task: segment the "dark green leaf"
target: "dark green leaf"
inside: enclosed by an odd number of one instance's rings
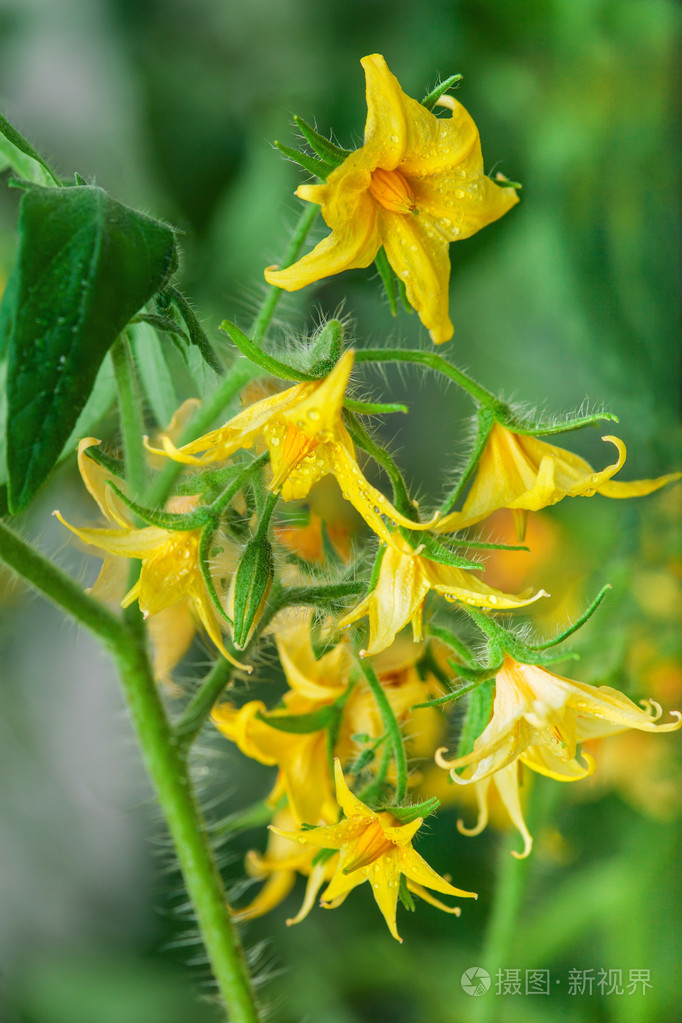
[[[53,467],[88,398],[105,354],[130,319],[165,283],[178,264],[173,230],[111,199],[102,189],[92,186],[57,189],[31,186],[22,199],[19,222],[20,242],[14,316],[8,354],[8,440],[9,504],[14,514],[26,507]]]

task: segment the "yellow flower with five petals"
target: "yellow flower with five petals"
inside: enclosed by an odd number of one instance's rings
[[[420,547],[412,548],[397,532],[383,554],[375,587],[361,602],[339,621],[340,628],[348,626],[364,616],[369,614],[370,634],[366,654],[373,655],[390,646],[396,635],[407,623],[411,621],[415,641],[421,640],[424,603],[428,592],[432,590],[442,595],[450,602],[458,601],[474,606],[499,610],[516,608],[527,604],[546,594],[542,590],[532,596],[523,595],[511,596],[489,586],[464,569],[430,560],[422,554]]]
[[[477,894],[456,888],[435,872],[412,847],[412,840],[424,821],[419,817],[409,823],[401,823],[388,811],[373,811],[351,792],[345,781],[338,758],[335,765],[336,797],[345,817],[336,824],[293,833],[272,828],[278,835],[321,849],[338,849],[340,854],[334,875],[322,895],[321,904],[327,908],[334,908],[341,904],[353,889],[366,881],[370,882],[373,895],[393,937],[402,942],[397,931],[396,915],[401,877],[404,876],[409,891],[446,912],[459,915],[459,907],[449,907],[433,897],[426,889],[431,889],[446,895],[477,898]]]
[[[354,350],[347,350],[329,375],[320,381],[304,382],[254,403],[223,426],[177,449],[168,436],[162,436],[163,450],[174,459],[187,464],[200,465],[227,459],[241,448],[249,448],[261,437],[268,448],[273,475],[269,487],[272,492],[280,490],[283,501],[302,499],[308,495],[313,485],[329,473],[333,473],[346,499],[352,504],[374,532],[388,543],[392,537],[381,515],[393,522],[416,530],[432,528],[433,522],[419,525],[404,516],[375,488],[366,480],[356,460],[354,446],[342,419],[343,401],[354,359]]]
[[[438,118],[418,102],[405,95],[380,54],[372,54],[361,60],[366,76],[367,116],[363,146],[349,155],[321,184],[301,185],[296,193],[300,198],[319,205],[331,234],[295,264],[281,271],[272,266],[265,271],[266,281],[290,292],[344,270],[369,266],[383,245],[389,263],[405,286],[407,297],[436,344],[448,340],[454,331],[448,315],[449,243],[469,237],[507,212],[519,200],[513,188],[500,186],[484,175],[478,129],[464,107],[450,96],[442,96],[437,103],[450,109],[450,118]]]
[[[506,768],[518,759],[536,772],[561,781],[580,780],[593,772],[595,767],[593,759],[584,753],[582,765],[575,755],[580,742],[617,733],[631,728],[652,732],[668,732],[682,728],[682,714],[677,711],[671,712],[677,720],[666,724],[655,723],[662,712],[659,705],[649,699],[645,711],[619,691],[607,686],[596,687],[560,677],[537,665],[522,664],[507,656],[495,679],[495,696],[490,722],[475,742],[472,753],[448,760],[444,747],[435,752],[438,765],[449,770],[454,781],[463,785],[479,782]],[[456,771],[461,768],[467,768],[461,777]]]
[[[201,622],[210,638],[223,656],[237,667],[246,668],[227,649],[222,637],[219,615],[209,595],[199,562],[200,529],[186,530],[171,530],[155,526],[137,528],[131,520],[125,504],[106,483],[111,475],[86,455],[87,449],[101,442],[94,438],[84,438],[79,444],[78,455],[79,467],[86,486],[105,516],[116,528],[98,528],[76,527],[66,522],[58,510],[53,513],[66,527],[86,544],[97,547],[109,556],[105,560],[94,590],[104,592],[112,575],[121,575],[114,569],[115,559],[138,559],[142,562],[139,578],[119,603],[126,608],[136,600],[145,619],[163,613],[182,604]],[[181,612],[183,643],[187,638],[185,615]],[[156,642],[162,644],[165,638],[157,631]],[[178,625],[176,614],[167,624]]]
[[[566,497],[601,495],[612,498],[626,498],[646,495],[681,477],[682,473],[673,473],[655,479],[627,482],[613,481],[612,477],[623,467],[626,456],[625,444],[617,437],[605,435],[602,439],[616,445],[618,460],[597,473],[582,457],[528,435],[518,434],[495,422],[483,451],[472,483],[462,509],[443,516],[434,528],[439,532],[449,532],[462,529],[481,521],[500,508],[512,509],[517,520],[517,533],[523,536],[527,511],[536,511],[556,503]]]

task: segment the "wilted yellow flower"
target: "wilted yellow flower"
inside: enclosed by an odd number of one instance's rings
[[[476,894],[455,888],[434,871],[412,847],[412,840],[424,821],[419,817],[410,823],[402,824],[388,811],[374,812],[352,793],[346,784],[338,758],[335,765],[336,797],[345,816],[339,823],[298,832],[286,832],[272,828],[281,836],[322,849],[339,849],[340,856],[332,879],[322,895],[322,905],[328,908],[338,907],[353,889],[366,881],[370,882],[373,895],[394,938],[401,942],[396,925],[396,914],[401,876],[405,876],[408,890],[444,911],[459,915],[459,907],[449,907],[433,897],[426,888],[451,896],[477,898]]]
[[[175,460],[189,464],[200,465],[227,459],[240,448],[250,448],[258,438],[263,438],[269,451],[273,477],[269,486],[272,492],[280,490],[284,501],[306,498],[314,484],[328,473],[334,474],[346,499],[353,505],[374,532],[388,543],[392,537],[381,515],[391,521],[415,529],[428,529],[433,523],[419,525],[406,518],[375,488],[365,479],[356,460],[354,446],[342,419],[343,399],[353,365],[354,353],[348,349],[327,377],[319,381],[300,383],[284,391],[255,403],[240,413],[222,427],[178,449],[167,436],[161,438],[165,452]]]
[[[626,498],[646,495],[681,477],[682,473],[673,473],[655,479],[629,482],[613,482],[611,478],[621,469],[626,457],[625,445],[617,437],[607,436],[601,438],[615,445],[619,455],[616,462],[597,472],[581,457],[533,437],[515,433],[496,423],[481,456],[475,476],[462,509],[444,516],[434,528],[439,532],[449,532],[465,528],[484,519],[497,509],[506,508],[514,510],[519,535],[523,535],[525,514],[554,504],[568,496],[592,496],[596,493],[613,498]]]
[[[594,769],[592,758],[583,754],[584,765],[576,757],[577,745],[584,740],[605,736],[633,728],[644,731],[668,732],[682,728],[682,715],[677,711],[672,712],[676,720],[667,724],[655,724],[663,711],[653,700],[646,701],[647,709],[643,710],[617,690],[607,686],[595,687],[560,677],[539,666],[519,663],[507,656],[495,679],[495,695],[491,720],[474,744],[473,751],[465,756],[447,759],[443,747],[436,752],[436,763],[450,770],[453,781],[464,784],[478,782],[511,765],[517,758],[533,770],[560,781],[575,781],[590,775]],[[461,778],[457,773],[457,768],[468,768]]]
[[[518,200],[515,189],[498,185],[484,175],[478,129],[462,105],[447,95],[437,102],[451,110],[451,117],[441,119],[404,93],[380,54],[372,54],[361,60],[366,75],[367,116],[363,147],[351,153],[323,184],[301,185],[295,193],[302,199],[318,204],[332,233],[295,264],[281,271],[271,267],[265,270],[266,281],[291,292],[323,278],[348,269],[369,266],[382,246],[393,269],[405,286],[407,297],[436,344],[448,340],[454,331],[448,315],[449,242],[469,237],[507,212]]]
[[[315,848],[302,849],[298,843],[282,835],[279,831],[295,828],[298,822],[286,806],[275,815],[273,822],[276,830],[271,830],[266,851],[263,855],[252,850],[247,855],[245,860],[246,872],[250,877],[264,880],[264,886],[248,906],[234,913],[235,919],[242,921],[259,917],[272,910],[284,900],[294,886],[298,873],[308,877],[303,903],[297,915],[287,920],[288,925],[296,924],[307,916],[322,885],[333,876],[338,858],[338,854],[319,862],[313,862],[317,854]]]
[[[366,653],[372,655],[390,646],[396,635],[407,623],[411,622],[415,640],[421,640],[424,602],[429,591],[434,590],[451,602],[459,601],[474,606],[500,610],[521,607],[545,594],[541,591],[532,596],[511,596],[487,586],[468,571],[432,561],[421,554],[421,548],[413,548],[397,533],[392,536],[392,545],[385,550],[381,563],[376,586],[360,603],[340,620],[339,624],[342,629],[368,614],[370,621],[370,638]]]
[[[105,482],[110,476],[105,469],[86,456],[86,449],[101,442],[93,438],[84,438],[79,445],[79,466],[86,486],[107,519],[120,528],[112,529],[75,527],[66,522],[58,510],[53,513],[65,526],[85,543],[96,547],[117,559],[139,558],[142,563],[139,579],[120,602],[126,608],[137,599],[144,618],[158,614],[183,602],[203,625],[210,638],[223,656],[237,667],[247,667],[234,659],[225,646],[218,613],[209,595],[199,562],[200,529],[178,531],[152,526],[137,529],[131,521],[124,503]],[[105,558],[102,571],[94,587],[101,591],[108,585],[114,571],[112,559]],[[173,656],[183,656],[172,638]],[[156,629],[155,641],[163,644],[164,638]],[[172,628],[174,624],[172,619],[168,624]]]

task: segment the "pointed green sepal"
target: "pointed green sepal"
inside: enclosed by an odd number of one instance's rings
[[[146,508],[131,499],[111,480],[106,480],[105,484],[110,487],[132,512],[141,519],[151,525],[164,529],[175,531],[187,531],[203,527],[213,520],[210,510],[206,507],[202,507],[186,514],[175,513]]]
[[[345,330],[343,321],[333,318],[322,324],[312,337],[308,350],[308,357],[310,361],[309,371],[315,378],[321,378],[330,374],[342,355]]]
[[[490,719],[494,696],[494,684],[490,680],[482,683],[473,690],[469,697],[469,704],[463,725],[457,752],[457,758],[465,756],[472,752],[475,742],[487,726]]]
[[[126,476],[126,471],[125,462],[121,459],[117,459],[103,451],[100,445],[91,445],[85,452],[86,457],[95,462],[104,468],[110,473],[125,482]]]
[[[415,540],[417,545],[423,547],[423,557],[434,562],[462,569],[483,571],[485,566],[478,562],[467,559],[457,555],[430,536],[400,528],[404,535],[410,533],[411,540]]]
[[[398,294],[397,279],[395,273],[389,263],[385,251],[382,245],[375,258],[375,264],[382,281],[388,301],[391,314],[393,317],[397,316],[397,300]]]
[[[261,711],[256,715],[258,719],[276,730],[293,734],[306,734],[323,730],[331,724],[336,712],[334,706],[330,705],[307,714],[295,715],[274,713],[268,714]]]
[[[579,429],[598,424],[605,421],[618,423],[620,419],[616,415],[602,411],[583,416],[579,415],[563,420],[556,419],[552,421],[540,420],[530,420],[526,417],[517,416],[511,408],[496,418],[504,427],[518,434],[537,436],[547,436]]]
[[[401,413],[406,414],[410,411],[406,405],[397,403],[374,403],[361,401],[350,399],[344,399],[344,407],[357,414],[366,415],[376,415],[396,413]]]
[[[297,115],[293,119],[300,132],[313,150],[321,160],[335,168],[341,165],[350,154],[350,151],[343,149],[320,134]]]
[[[463,76],[460,74],[455,74],[446,79],[437,86],[421,100],[421,105],[428,110],[432,110],[441,96],[456,84],[462,80]]]
[[[296,163],[315,177],[325,181],[334,168],[332,165],[298,150],[287,146],[276,140],[273,145],[288,159]]]
[[[390,812],[398,821],[403,824],[411,823],[418,818],[426,818],[438,810],[441,801],[436,797],[431,797],[421,802],[408,806],[385,806],[380,809]]]
[[[557,645],[576,632],[591,618],[603,600],[606,595],[612,588],[611,584],[606,584],[600,591],[596,597],[583,614],[570,626],[565,630],[553,638],[536,644],[530,644],[532,650],[544,650]]]
[[[313,381],[319,379],[309,373],[294,368],[262,351],[235,325],[228,320],[224,320],[220,325],[220,330],[227,334],[243,355],[256,365],[279,379],[302,382]]]
[[[211,522],[204,528],[200,539],[198,557],[200,568],[210,599],[222,618],[232,625],[232,620],[226,612],[216,590],[212,574],[210,570],[210,557],[211,547],[216,530],[215,525]]]
[[[165,290],[165,295],[169,298],[184,322],[189,336],[189,341],[198,348],[200,353],[206,364],[218,374],[222,376],[224,369],[216,353],[192,307],[178,289],[170,284]]]

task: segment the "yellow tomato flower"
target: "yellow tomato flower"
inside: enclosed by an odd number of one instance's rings
[[[326,728],[304,733],[282,731],[261,717],[265,714],[274,723],[278,717],[313,713],[330,706],[346,692],[349,683],[351,660],[347,644],[342,642],[316,660],[310,637],[311,610],[296,617],[291,613],[283,617],[288,626],[286,632],[281,623],[275,634],[280,660],[290,688],[284,695],[282,709],[269,712],[261,700],[250,701],[238,709],[228,702],[217,704],[210,718],[220,732],[236,744],[245,755],[266,765],[279,767],[277,779],[268,801],[274,807],[285,794],[297,819],[302,822],[314,824],[335,819],[337,810],[329,768]],[[338,736],[347,756],[352,745],[345,743],[345,731]]]
[[[245,860],[246,872],[251,877],[265,882],[261,890],[249,905],[233,914],[236,920],[243,921],[259,917],[272,910],[284,900],[294,886],[298,873],[308,877],[303,903],[298,913],[286,921],[288,925],[296,924],[305,918],[310,911],[321,886],[333,876],[338,858],[338,854],[321,862],[313,863],[316,853],[314,848],[302,849],[298,844],[278,832],[297,827],[297,821],[287,806],[274,817],[274,824],[278,831],[271,830],[266,851],[263,855],[253,850],[247,853]]]
[[[343,400],[354,360],[354,352],[348,349],[327,377],[319,381],[300,383],[282,392],[254,403],[223,426],[178,449],[167,436],[162,437],[164,451],[175,460],[189,464],[200,465],[227,459],[239,449],[250,447],[261,437],[269,450],[273,477],[269,486],[271,492],[281,490],[282,499],[288,501],[306,498],[315,483],[329,473],[334,474],[346,499],[353,505],[374,532],[388,543],[392,537],[381,515],[396,523],[416,530],[431,528],[433,523],[416,524],[398,512],[388,500],[365,479],[356,460],[353,443],[342,421]]]
[[[517,518],[517,530],[522,536],[526,514],[554,504],[566,497],[602,495],[613,498],[626,498],[646,495],[681,477],[682,473],[673,473],[655,479],[629,482],[613,482],[611,478],[621,469],[626,457],[626,449],[622,441],[612,435],[601,438],[615,445],[618,452],[618,460],[597,473],[579,456],[533,437],[514,433],[496,422],[481,456],[475,476],[462,509],[444,516],[435,527],[438,532],[451,532],[475,524],[501,508],[511,509]]]
[[[343,629],[368,613],[370,622],[370,636],[366,654],[373,655],[390,646],[396,635],[407,623],[411,622],[415,640],[421,640],[424,602],[429,591],[434,590],[450,602],[458,601],[474,606],[499,610],[516,608],[527,604],[546,594],[542,590],[532,596],[511,596],[486,585],[468,571],[432,561],[423,556],[419,547],[413,549],[399,534],[393,534],[392,545],[387,548],[382,559],[376,586],[360,603],[340,620],[339,624]]]
[[[65,521],[58,509],[53,513],[67,528],[85,543],[99,548],[115,558],[140,559],[142,563],[139,579],[120,602],[126,608],[136,600],[145,618],[161,613],[184,601],[204,627],[210,638],[223,656],[237,667],[246,668],[228,652],[222,637],[219,616],[208,593],[198,558],[201,530],[175,531],[153,526],[136,528],[130,520],[126,506],[106,484],[109,473],[86,456],[87,447],[101,443],[93,438],[86,438],[79,443],[79,466],[86,486],[107,519],[120,528],[112,529],[74,527]],[[111,573],[111,559],[105,559],[103,569],[108,577]],[[95,587],[102,588],[101,573]],[[157,630],[157,643],[163,641]],[[174,647],[174,657],[179,651]]]
[[[464,835],[475,836],[481,833],[488,824],[489,814],[489,801],[496,794],[513,824],[521,834],[524,844],[521,853],[511,849],[511,855],[519,859],[527,858],[532,849],[533,841],[524,818],[519,789],[521,764],[519,760],[515,760],[511,764],[476,782],[472,786],[478,806],[478,818],[474,827],[466,827],[460,818],[457,823],[458,830]]]
[[[438,118],[419,103],[405,95],[380,54],[372,54],[361,60],[366,76],[367,117],[363,146],[350,154],[323,184],[301,185],[296,193],[300,198],[319,205],[331,234],[300,260],[285,270],[265,269],[265,279],[271,283],[290,292],[344,270],[369,266],[382,246],[391,266],[405,286],[407,297],[436,344],[449,340],[454,330],[448,315],[449,242],[469,237],[507,212],[519,200],[514,189],[500,186],[484,175],[478,129],[464,107],[450,96],[443,95],[437,103],[450,109],[450,118]]]
[[[393,937],[400,941],[396,925],[396,915],[401,875],[405,876],[408,890],[445,911],[459,915],[459,908],[446,906],[427,892],[426,887],[451,896],[477,898],[476,894],[453,887],[432,869],[412,847],[412,840],[424,821],[420,818],[403,825],[388,811],[374,812],[351,792],[345,782],[340,762],[335,759],[336,797],[345,816],[339,823],[299,832],[287,832],[274,828],[276,833],[299,843],[323,849],[339,849],[340,856],[332,879],[322,895],[321,904],[327,908],[334,908],[343,902],[351,890],[366,881],[370,882],[374,897]]]
[[[682,728],[682,715],[677,711],[672,712],[676,720],[667,724],[655,724],[663,711],[653,700],[646,701],[647,709],[643,710],[617,690],[607,686],[595,687],[560,677],[539,666],[519,663],[508,656],[495,679],[495,697],[490,722],[475,742],[472,753],[447,760],[444,747],[436,751],[436,762],[443,768],[450,769],[453,780],[461,784],[478,782],[511,765],[517,758],[533,770],[560,781],[575,781],[592,774],[595,765],[591,757],[583,753],[584,765],[576,757],[577,745],[583,741],[624,731],[630,728],[652,732],[667,732]],[[458,768],[468,768],[462,777],[456,773]]]

